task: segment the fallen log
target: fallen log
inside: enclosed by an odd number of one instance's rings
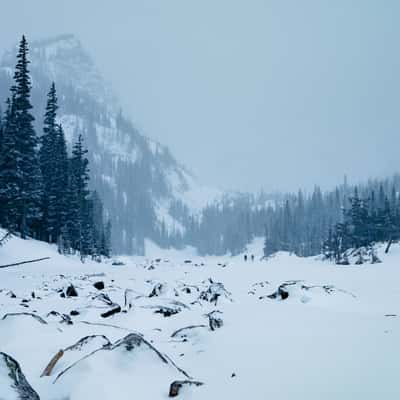
[[[64,354],[64,351],[61,349],[51,360],[42,373],[40,377],[49,376],[50,376],[52,371],[59,360]]]
[[[385,250],[385,254],[388,254],[393,241],[393,239],[390,239]]]
[[[37,262],[50,259],[50,257],[44,257],[42,258],[36,259],[24,261],[16,263],[3,265],[0,265],[0,268],[5,268],[17,266],[24,264]]]

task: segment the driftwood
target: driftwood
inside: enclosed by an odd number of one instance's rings
[[[48,364],[42,373],[41,377],[47,376],[51,376],[55,366],[64,354],[70,351],[81,351],[84,345],[90,342],[91,340],[99,338],[103,339],[105,343],[102,347],[105,348],[111,346],[111,343],[106,336],[102,335],[93,335],[87,336],[82,338],[74,344],[64,349],[59,350],[53,357]]]
[[[4,265],[0,265],[0,268],[5,268],[17,266],[24,264],[37,262],[50,259],[50,257],[46,257],[42,258],[30,260],[25,261],[11,264]]]
[[[117,304],[115,304],[113,308],[101,314],[102,319],[103,318],[107,318],[113,315],[121,312],[121,307]]]
[[[2,320],[6,320],[7,318],[21,316],[27,316],[31,317],[40,323],[46,325],[47,323],[43,318],[38,315],[31,313],[22,312],[18,312],[16,313],[8,313],[4,315],[1,319]]]
[[[40,377],[49,376],[50,376],[52,371],[59,360],[64,354],[64,352],[62,349],[58,351],[58,352],[51,360],[42,373]]]
[[[172,333],[171,337],[173,338],[176,337],[184,331],[186,330],[190,331],[188,330],[199,328],[207,328],[207,326],[202,324],[200,325],[192,325],[181,328]]]

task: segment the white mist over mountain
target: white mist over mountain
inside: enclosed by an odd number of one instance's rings
[[[24,0],[3,5],[0,28],[3,50],[16,42],[24,31],[32,39],[68,32],[75,32],[92,54],[101,69],[117,90],[124,108],[142,132],[168,145],[176,156],[194,170],[207,184],[252,190],[261,187],[295,190],[300,186],[312,186],[315,182],[327,187],[341,180],[345,172],[351,181],[393,172],[398,169],[397,147],[400,118],[397,109],[400,102],[399,52],[395,51],[399,34],[400,4],[395,1],[381,2],[359,0],[352,2],[286,2],[254,0],[250,2],[228,1],[211,2],[120,0],[112,3],[74,0],[64,3],[43,0],[36,2]],[[6,15],[18,15],[18,19],[10,19]]]

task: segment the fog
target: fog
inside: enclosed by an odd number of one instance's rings
[[[10,47],[25,33],[32,40],[64,33],[74,33],[91,53],[105,76],[113,85],[125,110],[143,133],[169,146],[172,152],[207,185],[245,190],[256,190],[261,187],[271,190],[295,190],[300,186],[310,187],[315,183],[328,187],[342,180],[346,173],[352,182],[399,171],[400,119],[400,24],[400,1],[338,0],[272,1],[262,0],[239,1],[231,0],[116,0],[112,1],[76,0],[63,1],[45,0],[3,1],[0,8],[0,53]]]

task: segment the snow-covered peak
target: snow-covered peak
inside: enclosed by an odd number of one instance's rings
[[[56,37],[30,42],[29,46],[30,52],[29,56],[30,62],[30,68],[33,78],[38,75],[45,76],[52,81],[67,87],[72,87],[75,91],[79,91],[92,97],[100,104],[116,109],[116,98],[110,86],[103,78],[90,54],[84,47],[79,39],[71,34],[65,34]],[[6,52],[0,64],[1,67],[8,68],[15,63],[16,52],[18,47],[16,46],[8,52]],[[35,79],[33,79],[33,85],[35,85]]]

